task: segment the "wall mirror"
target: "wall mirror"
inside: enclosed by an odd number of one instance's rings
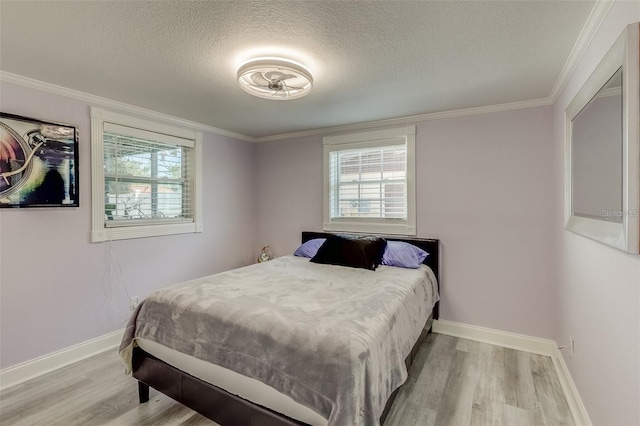
[[[639,232],[640,164],[639,134],[640,130],[639,23],[628,26],[585,83],[566,110],[566,123],[565,182],[566,229],[633,254],[638,254],[640,238]]]

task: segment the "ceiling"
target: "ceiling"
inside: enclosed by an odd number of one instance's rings
[[[0,70],[114,100],[255,138],[371,121],[548,98],[596,2],[590,1],[405,1],[357,2],[315,1],[69,1],[0,1]],[[314,87],[308,96],[290,101],[265,100],[251,96],[239,88],[235,72],[249,58],[267,55],[285,56],[306,65],[314,76]]]

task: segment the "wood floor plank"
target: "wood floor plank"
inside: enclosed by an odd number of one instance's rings
[[[135,408],[128,411],[123,415],[105,424],[113,426],[127,425],[146,426],[153,426],[176,425],[185,422],[196,413],[192,410],[163,395],[159,395],[144,404],[140,404]],[[212,421],[210,424],[216,425]]]
[[[479,373],[475,366],[478,355],[460,351],[456,351],[455,357],[449,373],[446,385],[446,391],[438,407],[436,420],[435,423],[440,426],[453,425],[466,425],[470,424],[471,415],[473,404],[473,397],[479,377]]]
[[[64,406],[75,398],[81,396],[92,384],[91,380],[85,378],[81,380],[62,386],[58,389],[52,389],[45,393],[38,393],[36,398],[30,398],[26,397],[22,402],[18,401],[13,404],[2,407],[2,421],[17,425],[30,425],[36,423],[38,419],[45,416],[44,411],[50,409],[55,410],[55,407]]]
[[[530,366],[530,354],[525,352],[508,349],[504,349],[505,375],[504,379],[505,399],[506,403],[510,405],[528,410],[537,410],[538,404]]]
[[[61,393],[64,398],[60,403],[48,404],[44,408],[24,419],[20,424],[26,424],[36,426],[47,426],[51,424],[50,419],[58,419],[60,425],[72,423],[82,424],[79,417],[85,418],[93,422],[98,422],[94,419],[95,409],[108,402],[112,394],[127,395],[125,399],[119,399],[120,404],[119,408],[124,408],[128,406],[121,404],[128,400],[131,407],[136,395],[131,386],[136,381],[122,374],[107,374],[101,372],[94,377],[85,377],[92,385],[74,391]],[[87,407],[91,407],[92,411],[86,412]]]
[[[418,350],[406,384],[399,392],[384,426],[476,425],[536,426],[574,425],[573,421],[550,358],[439,334],[431,333]],[[152,389],[149,403],[138,404],[136,380],[124,374],[124,368],[117,354],[112,351],[94,357],[0,392],[0,426],[7,426],[78,426],[91,425],[135,426],[148,425],[218,426],[213,422]]]
[[[198,413],[195,413],[185,421],[179,424],[181,426],[219,426],[218,424],[207,418]]]
[[[405,408],[409,404],[420,407],[425,410],[431,410],[435,413],[439,402],[444,392],[449,370],[454,357],[457,339],[449,336],[431,333],[426,338],[424,343],[419,349],[409,371],[409,378],[398,394],[389,414],[386,425],[391,426],[401,426]]]
[[[437,411],[419,406],[410,402],[407,402],[397,423],[398,426],[415,425],[427,426],[436,424]]]
[[[504,415],[503,424],[509,426],[532,426],[545,425],[545,424],[540,413],[537,409],[531,410],[524,409],[507,404],[504,404]]]
[[[453,337],[441,335],[437,335],[431,342],[432,346],[427,358],[415,361],[421,367],[410,370],[410,375],[415,378],[415,382],[411,387],[410,392],[407,396],[409,402],[423,407],[429,409],[436,410],[445,392],[450,370],[456,354],[455,346],[456,342]]]
[[[137,388],[133,386],[128,386],[124,389],[117,389],[110,395],[100,398],[95,403],[90,400],[85,400],[86,402],[75,408],[65,406],[63,410],[68,412],[58,416],[61,424],[106,424],[112,419],[124,414],[139,404],[137,397]],[[43,421],[42,426],[46,426],[47,423]],[[44,414],[53,415],[52,413],[46,413]],[[33,426],[38,426],[35,422]]]
[[[559,426],[573,424],[573,419],[567,402],[563,392],[552,362],[550,358],[538,355],[531,355],[531,366],[536,393],[540,406],[540,411],[545,424],[551,424]]]
[[[480,372],[480,376],[473,397],[473,402],[470,425],[493,425],[497,426],[503,424],[505,399],[501,378],[484,372]]]

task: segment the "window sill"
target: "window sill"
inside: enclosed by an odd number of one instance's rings
[[[91,243],[107,241],[158,236],[203,232],[202,224],[190,222],[192,223],[153,225],[132,226],[113,228],[105,228],[98,230],[93,230],[91,234]]]
[[[356,223],[330,222],[323,225],[323,230],[333,232],[344,232],[367,233],[393,235],[397,235],[416,236],[416,227],[405,224],[366,223],[362,222]]]

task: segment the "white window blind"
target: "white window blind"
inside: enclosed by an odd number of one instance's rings
[[[415,144],[415,126],[402,128],[379,130],[324,138],[325,196],[324,229],[330,231],[370,232],[415,235],[415,162],[414,158]]]
[[[194,213],[193,208],[192,162],[194,141],[154,132],[104,122],[103,144],[104,166],[104,191],[105,227],[131,226],[178,222],[193,222]]]
[[[203,232],[202,199],[202,133],[171,120],[147,119],[91,107],[91,135],[92,215],[91,242]]]
[[[396,219],[407,221],[407,159],[406,144],[359,149],[351,149],[331,151],[329,161],[331,219],[366,218],[372,220],[384,219],[391,220]]]

